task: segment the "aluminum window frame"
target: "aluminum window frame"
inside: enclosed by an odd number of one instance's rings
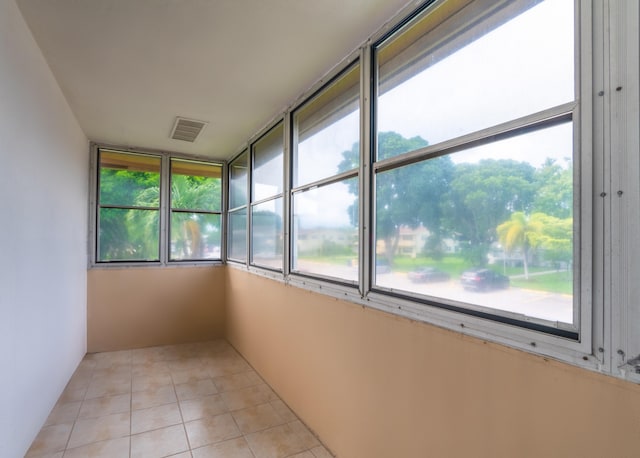
[[[563,339],[562,346],[576,352],[592,354],[592,342],[591,251],[592,243],[591,218],[591,140],[587,135],[591,121],[590,115],[581,116],[585,111],[590,114],[591,86],[590,46],[591,34],[591,16],[578,1],[574,1],[574,79],[575,95],[572,101],[470,133],[436,143],[405,154],[376,161],[375,101],[377,97],[377,73],[376,50],[388,40],[397,36],[446,2],[441,0],[427,3],[393,29],[372,42],[370,59],[372,112],[371,152],[368,156],[372,182],[370,186],[371,200],[367,207],[369,226],[373,227],[375,220],[375,177],[377,173],[424,161],[470,147],[495,141],[496,137],[506,138],[532,130],[536,130],[569,120],[573,123],[574,179],[574,261],[578,267],[574,272],[574,320],[577,324],[575,331],[546,326],[542,320],[496,310],[492,313],[488,310],[463,303],[377,286],[374,281],[374,253],[370,253],[367,273],[370,286],[368,297],[385,304],[385,296],[403,302],[411,314],[420,314],[414,303],[422,304],[481,319],[523,328],[523,333],[528,334],[527,330],[546,335]],[[437,320],[446,319],[447,313],[436,312]],[[538,340],[536,334],[531,334],[531,342]],[[430,308],[422,312],[431,315],[434,311]],[[474,325],[482,325],[473,318]]]
[[[168,263],[183,263],[209,261],[217,261],[222,262],[224,255],[223,244],[224,246],[224,226],[223,222],[224,206],[224,180],[225,172],[223,163],[190,159],[186,159],[182,157],[172,156],[168,158],[169,166],[169,183],[168,218],[167,222],[168,240]],[[172,242],[172,216],[177,213],[207,215],[218,215],[220,219],[219,229],[220,235],[220,253],[218,257],[214,258],[202,258],[172,259],[170,246]],[[219,168],[220,172],[220,201],[218,205],[218,210],[213,210],[195,209],[176,207],[173,206],[173,178],[174,174],[172,165],[174,161],[179,162],[185,162],[210,166]],[[184,175],[187,176],[199,176],[197,175]],[[180,176],[185,174],[176,174]]]
[[[520,118],[448,141],[446,147],[452,149],[472,141],[481,141],[492,134],[509,131],[511,122],[536,124],[548,118],[562,118],[570,110],[574,126],[574,145],[579,145],[580,152],[574,154],[574,204],[580,207],[574,218],[578,230],[574,232],[574,250],[580,250],[580,297],[576,299],[580,315],[578,340],[544,332],[534,326],[526,328],[509,323],[440,307],[425,306],[421,298],[396,294],[392,291],[378,291],[371,285],[374,253],[372,241],[374,166],[376,170],[438,154],[435,147],[430,146],[397,160],[375,164],[372,154],[375,130],[372,105],[374,68],[373,47],[430,8],[445,4],[450,0],[420,0],[406,6],[374,33],[357,49],[316,82],[280,114],[273,118],[253,139],[257,138],[277,122],[288,117],[329,81],[349,66],[354,59],[359,59],[361,75],[360,118],[359,213],[359,277],[358,288],[333,282],[329,279],[302,276],[290,271],[288,249],[291,243],[290,234],[285,232],[285,255],[283,272],[273,271],[248,264],[228,263],[232,268],[243,268],[253,274],[377,310],[546,357],[558,359],[583,368],[615,374],[612,368],[612,347],[611,311],[617,307],[610,303],[610,279],[605,228],[606,224],[596,224],[610,217],[610,209],[598,195],[607,191],[609,163],[605,159],[605,144],[607,140],[608,107],[602,96],[604,86],[612,85],[604,71],[609,64],[606,46],[608,5],[574,0],[575,99],[567,104]],[[292,181],[288,150],[294,147],[289,133],[285,138],[285,212],[284,216],[286,232],[291,224],[291,189],[287,187]],[[247,219],[247,245],[249,254],[251,222],[249,213]],[[285,123],[285,130],[289,128],[290,121]]]
[[[226,236],[225,240],[226,252],[225,260],[229,262],[247,265],[249,256],[249,212],[250,190],[251,167],[250,160],[251,155],[249,146],[246,146],[228,162],[226,177],[228,199],[226,200],[228,208],[227,213]],[[231,256],[230,247],[231,247],[230,238],[232,237],[231,218],[232,214],[237,214],[244,211],[245,215],[245,254],[244,258],[238,258]],[[232,207],[231,202],[232,191],[231,188],[232,183],[231,174],[235,163],[243,159],[246,170],[245,183],[245,200],[243,204]]]
[[[248,172],[249,180],[247,214],[247,236],[248,240],[246,265],[251,268],[262,269],[270,272],[284,274],[287,270],[287,266],[285,262],[285,253],[287,245],[288,235],[287,227],[288,223],[288,205],[286,201],[287,180],[286,179],[288,167],[287,150],[288,146],[287,136],[288,130],[285,116],[278,118],[278,119],[260,132],[260,134],[249,144],[249,157]],[[253,209],[257,206],[271,202],[275,202],[280,198],[282,201],[282,257],[279,269],[265,264],[256,263],[254,259],[254,234]],[[256,145],[262,140],[266,139],[270,134],[274,133],[278,129],[282,129],[282,159],[283,165],[281,173],[281,179],[282,179],[280,192],[258,199],[255,198],[254,191],[256,182],[254,178],[255,154]]]
[[[221,200],[220,205],[221,231],[223,235],[226,222],[226,203],[227,199],[226,184],[226,162],[214,160],[205,157],[150,149],[132,148],[115,145],[90,142],[89,204],[88,254],[87,264],[89,269],[132,268],[184,266],[222,265],[224,261],[225,237],[221,241],[221,252],[219,258],[196,260],[169,260],[170,233],[169,229],[171,212],[170,203],[170,165],[171,159],[190,161],[214,165],[221,167]],[[98,261],[99,218],[98,213],[100,209],[99,200],[100,171],[99,156],[100,150],[145,156],[159,157],[161,161],[160,178],[159,234],[159,259],[151,261],[138,260],[108,261]]]
[[[310,96],[298,104],[290,113],[290,124],[291,135],[287,136],[290,144],[288,181],[289,190],[288,194],[290,209],[288,213],[288,231],[290,235],[288,242],[289,251],[288,260],[289,267],[287,271],[290,275],[299,277],[301,279],[316,279],[328,282],[335,285],[341,285],[358,288],[360,284],[359,278],[362,269],[358,260],[358,279],[354,281],[339,277],[311,272],[302,271],[294,268],[295,264],[294,257],[297,251],[295,246],[293,208],[294,198],[299,195],[311,190],[339,183],[343,183],[355,177],[358,181],[358,188],[360,189],[361,176],[360,169],[361,160],[357,167],[347,171],[338,173],[308,182],[296,185],[295,175],[297,171],[298,164],[294,160],[298,146],[297,136],[298,126],[296,116],[297,112],[306,108],[357,67],[359,71],[358,96],[359,127],[360,157],[362,153],[361,132],[363,107],[362,86],[362,65],[358,53],[358,57],[352,57],[344,67],[340,69],[318,88],[312,92]],[[359,211],[357,228],[358,234],[358,259],[360,259],[361,246],[360,237],[360,228],[362,224]],[[358,200],[358,208],[360,208],[360,194]]]

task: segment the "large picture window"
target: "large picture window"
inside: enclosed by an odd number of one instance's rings
[[[374,200],[375,263],[373,285],[377,290],[406,294],[434,304],[541,324],[552,329],[577,330],[579,316],[574,295],[579,285],[579,260],[576,253],[578,206],[573,184],[581,146],[575,142],[577,109],[575,75],[574,11],[572,0],[549,0],[537,2],[446,2],[440,7],[451,9],[445,21],[438,7],[430,8],[374,47],[374,57],[377,70],[375,115]]]

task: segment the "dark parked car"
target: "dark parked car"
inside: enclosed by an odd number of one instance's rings
[[[497,289],[505,289],[509,287],[510,282],[507,276],[497,273],[489,269],[473,269],[463,273],[461,277],[461,282],[465,290],[483,291]]]
[[[421,267],[407,273],[409,280],[415,283],[426,282],[430,282],[447,281],[451,278],[449,274],[432,267]]]

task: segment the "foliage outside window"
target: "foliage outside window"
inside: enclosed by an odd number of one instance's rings
[[[377,69],[376,140],[374,175],[375,287],[381,290],[402,291],[453,307],[535,320],[551,327],[577,328],[573,296],[578,265],[574,259],[574,153],[580,145],[574,145],[575,79],[573,0],[549,0],[540,2],[446,2],[444,8],[452,9],[444,22],[438,9],[428,10],[374,48]]]
[[[353,65],[309,101],[293,113],[293,145],[292,242],[292,270],[299,273],[319,275],[354,282],[358,281],[358,225],[358,190],[360,98],[360,65]],[[346,160],[344,150],[354,151],[356,161]]]
[[[160,257],[159,235],[160,231],[160,185],[161,157],[149,156],[101,150],[99,154],[98,230],[97,251],[97,261],[102,262],[125,261],[158,261]]]
[[[158,155],[123,152],[98,148],[97,234],[95,262],[99,263],[122,262],[159,262],[185,260],[204,260],[221,259],[221,166],[217,164],[174,159]],[[165,204],[161,201],[164,195],[169,196],[169,215],[163,215]],[[162,176],[170,176],[170,180],[163,180]],[[166,238],[161,234],[170,234]]]
[[[221,166],[199,162],[171,159],[171,185],[170,260],[190,260],[221,259]]]

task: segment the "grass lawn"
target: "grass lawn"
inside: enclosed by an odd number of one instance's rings
[[[511,286],[513,287],[522,288],[550,292],[565,294],[573,294],[573,282],[571,272],[562,271],[546,274],[531,276],[527,281],[523,278],[511,279]]]

